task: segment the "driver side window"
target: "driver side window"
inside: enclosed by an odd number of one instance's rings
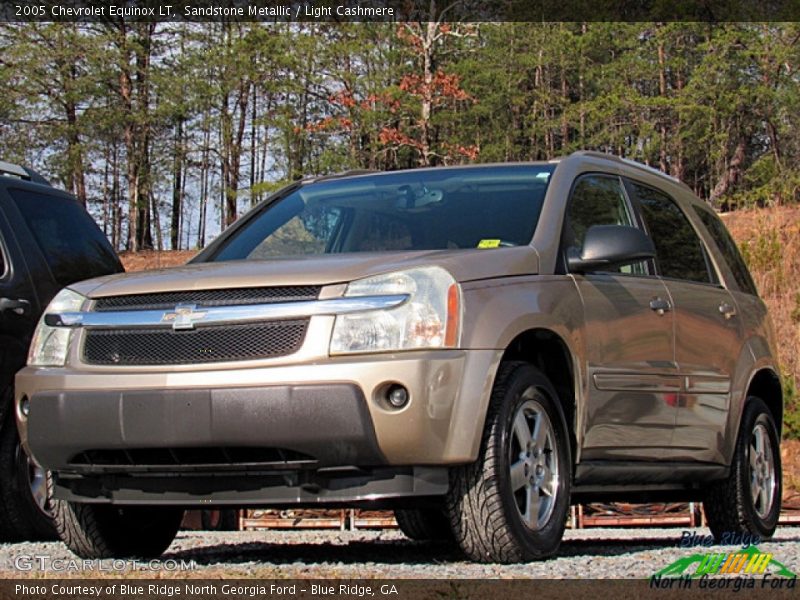
[[[614,176],[598,175],[590,175],[580,178],[573,189],[566,214],[563,237],[563,245],[565,249],[573,247],[581,252],[586,233],[592,225],[613,225],[636,226],[632,216],[632,212],[620,179]],[[608,270],[608,272],[639,275],[647,274],[645,261]]]

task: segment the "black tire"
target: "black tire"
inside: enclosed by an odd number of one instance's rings
[[[44,541],[57,539],[57,533],[52,519],[51,508],[52,483],[50,474],[31,462],[21,445],[13,411],[9,410],[0,426],[0,516],[0,541],[12,542],[19,541]]]
[[[54,500],[53,505],[54,520],[60,537],[73,553],[82,558],[93,559],[116,558],[154,558],[160,556],[170,545],[178,532],[184,513],[183,509],[157,506],[119,506],[104,504],[91,504]]]
[[[769,409],[759,397],[749,397],[745,405],[733,457],[729,477],[725,480],[715,484],[708,489],[704,498],[703,507],[709,527],[717,542],[724,541],[725,534],[747,534],[764,539],[771,538],[777,526],[781,507],[782,482],[781,461],[777,428]],[[764,478],[767,461],[758,459],[759,453],[754,451],[753,445],[760,435],[763,443],[768,441],[772,467],[772,481],[758,487],[756,482]],[[754,499],[751,477],[753,477],[760,492]],[[751,468],[751,457],[756,465]]]
[[[494,384],[478,458],[475,463],[452,469],[447,504],[447,509],[455,539],[465,554],[474,561],[508,563],[542,559],[552,556],[557,551],[564,531],[569,505],[571,473],[571,452],[565,419],[554,388],[543,374],[527,363],[511,362],[501,364]],[[519,441],[525,438],[517,433],[527,426],[529,434],[537,432],[537,423],[547,431],[545,440],[523,449]],[[523,419],[519,429],[514,427],[519,414]],[[534,522],[532,498],[537,508]],[[512,461],[515,473],[512,477]]]
[[[453,534],[448,517],[443,510],[432,508],[425,508],[421,509],[398,509],[394,511],[395,518],[401,531],[411,540],[420,541],[453,541]]]
[[[201,526],[204,531],[234,531],[238,530],[238,515],[236,509],[219,509],[215,510],[201,510]]]

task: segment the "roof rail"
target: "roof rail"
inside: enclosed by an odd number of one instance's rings
[[[0,175],[10,175],[22,179],[27,180],[31,180],[31,175],[23,168],[15,164],[3,161],[0,161]]]
[[[31,169],[27,168],[11,163],[0,160],[0,176],[10,176],[24,180],[48,186],[51,186],[50,182],[37,172]]]
[[[679,179],[661,170],[634,160],[607,153],[596,151],[585,150],[574,153],[577,154],[599,158],[612,160],[624,163],[631,166],[674,181],[674,182],[681,183]]]

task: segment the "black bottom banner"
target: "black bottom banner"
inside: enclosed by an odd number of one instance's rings
[[[797,597],[796,579],[752,578],[706,578],[697,579],[684,578],[627,580],[547,580],[525,579],[444,580],[440,579],[364,579],[360,580],[312,579],[297,580],[201,579],[10,579],[0,580],[0,599],[5,600],[246,600],[271,598],[285,600],[299,598],[311,600],[375,598],[386,599],[432,599],[439,600],[472,599],[508,600],[512,598],[525,598],[615,600],[639,599],[644,597],[663,598],[700,598],[736,596],[777,599]]]

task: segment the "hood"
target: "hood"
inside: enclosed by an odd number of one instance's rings
[[[534,248],[526,246],[511,248],[338,254],[285,258],[259,261],[249,260],[190,264],[171,268],[113,275],[81,282],[68,287],[91,298],[159,292],[275,286],[326,285],[350,282],[357,279],[413,267],[437,265],[446,269],[460,282],[518,275],[536,274],[538,270],[538,256]]]

